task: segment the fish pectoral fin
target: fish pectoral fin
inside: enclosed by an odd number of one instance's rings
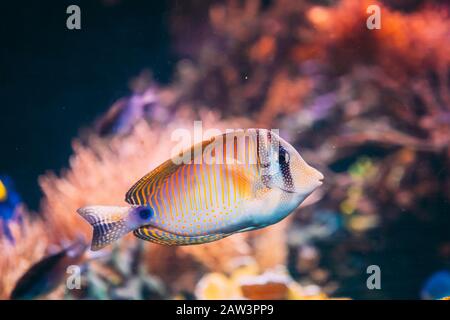
[[[250,186],[255,179],[248,170],[246,170],[239,165],[227,165],[226,169],[228,173],[232,178],[237,180],[237,182],[243,185]]]
[[[140,239],[147,241],[153,242],[158,244],[170,246],[189,245],[200,244],[214,241],[219,240],[230,235],[222,233],[209,235],[192,236],[188,236],[171,233],[167,231],[152,227],[147,226],[134,230],[133,234]]]

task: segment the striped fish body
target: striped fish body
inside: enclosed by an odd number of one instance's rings
[[[155,210],[152,225],[157,228],[166,230],[172,233],[187,236],[196,236],[233,230],[237,230],[241,224],[245,224],[245,205],[253,196],[252,190],[256,181],[247,180],[243,181],[238,168],[232,168],[226,165],[188,164],[182,166],[158,187],[151,191],[146,204]]]
[[[258,168],[256,135],[249,134],[230,139],[230,135],[223,135],[221,140],[216,138],[191,149],[192,152],[183,155],[182,162],[187,163],[181,165],[160,183],[152,184],[149,189],[141,188],[141,192],[136,198],[136,204],[145,204],[154,209],[153,225],[140,228],[134,233],[139,237],[165,244],[172,244],[179,245],[214,241],[249,227],[251,223],[251,209],[255,201],[270,194],[270,190],[262,185],[260,172]],[[178,162],[172,158],[173,163]],[[197,147],[202,152],[197,152]]]
[[[152,225],[141,228],[134,234],[144,239],[178,245],[214,241],[236,232],[261,228],[279,221],[298,205],[300,199],[292,193],[287,193],[267,185],[266,181],[270,175],[270,170],[263,170],[270,165],[271,160],[268,154],[269,144],[279,142],[273,134],[266,130],[248,130],[247,132],[226,134],[195,147],[182,157],[184,163],[162,182],[146,189],[141,187],[141,194],[137,198],[137,204],[145,204],[153,208],[155,212]],[[178,162],[172,158],[171,163]],[[202,152],[196,152],[197,147]]]
[[[224,134],[203,142],[168,160],[138,181],[129,191],[126,196],[126,201],[132,205],[131,209],[117,208],[115,212],[122,212],[114,219],[103,213],[108,207],[78,210],[94,227],[95,248],[99,248],[119,237],[124,233],[131,231],[139,238],[166,245],[183,245],[204,243],[214,241],[238,232],[258,229],[277,222],[285,217],[300,204],[302,200],[319,185],[318,181],[323,177],[319,172],[306,164],[295,149],[277,135],[265,129],[250,129],[245,131]],[[314,174],[314,186],[299,183],[301,176],[303,180]],[[302,171],[300,176],[292,170]],[[97,225],[99,230],[96,237],[95,230]]]

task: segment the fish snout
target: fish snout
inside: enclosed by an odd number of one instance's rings
[[[318,184],[318,186],[322,185],[324,180],[324,176],[321,172],[314,168],[313,169],[315,172],[316,179]]]
[[[318,170],[310,166],[308,169],[308,180],[309,188],[312,192],[313,191],[322,185],[324,180],[324,175]]]

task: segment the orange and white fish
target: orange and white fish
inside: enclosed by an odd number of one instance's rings
[[[199,244],[214,241],[236,233],[258,229],[277,223],[291,213],[310,194],[322,184],[323,176],[320,172],[307,164],[292,146],[272,131],[264,129],[249,129],[220,135],[193,146],[190,150],[168,160],[140,179],[126,194],[126,201],[131,205],[126,207],[106,206],[90,206],[78,209],[78,213],[86,219],[93,227],[92,250],[98,250],[132,231],[137,238],[165,245],[184,245]]]

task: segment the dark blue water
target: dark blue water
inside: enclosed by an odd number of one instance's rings
[[[8,4],[1,4],[0,15],[1,50],[0,69],[0,172],[11,176],[26,203],[34,209],[38,207],[40,193],[36,178],[47,170],[58,170],[67,165],[71,149],[70,143],[82,127],[87,126],[118,98],[128,94],[128,81],[146,68],[151,69],[156,80],[163,83],[168,81],[175,61],[169,44],[168,7],[163,1],[119,1],[114,5],[104,5],[109,1],[20,1]],[[71,4],[78,4],[81,9],[81,30],[70,31],[66,27],[66,7]]]

